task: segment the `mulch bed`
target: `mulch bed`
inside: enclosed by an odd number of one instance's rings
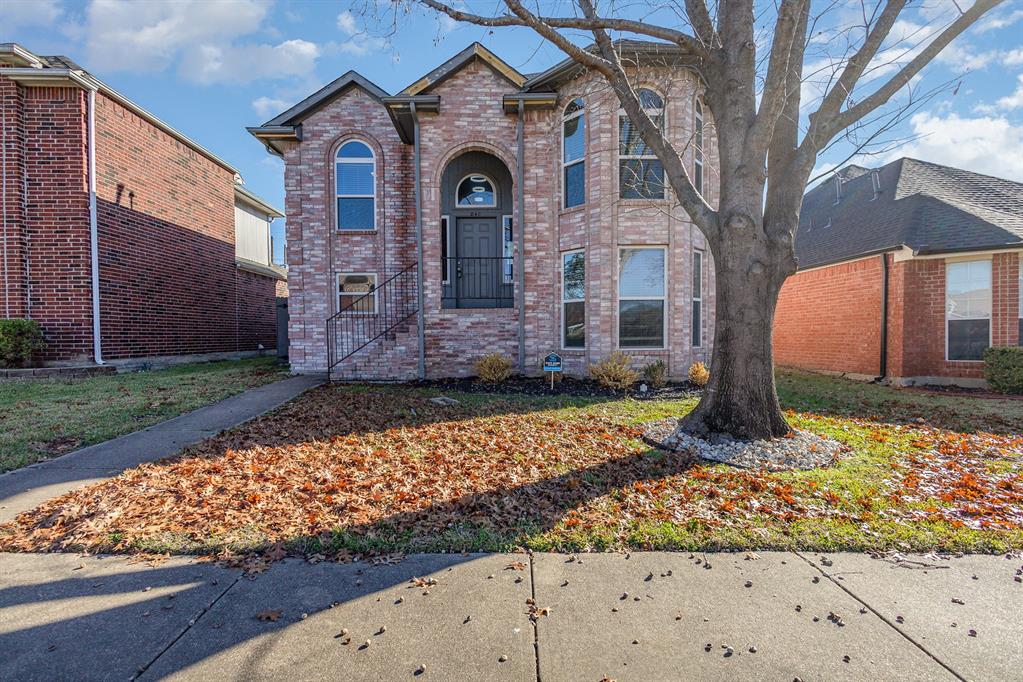
[[[646,400],[669,400],[693,398],[701,396],[701,388],[689,382],[669,382],[666,386],[657,389],[650,387],[644,392],[640,390],[641,381],[628,390],[616,390],[603,387],[591,380],[565,376],[555,383],[552,391],[549,376],[541,377],[514,376],[499,384],[485,383],[476,378],[458,378],[409,382],[409,386],[477,394],[481,393],[519,395],[541,397],[562,395],[577,397],[618,399],[624,397]]]

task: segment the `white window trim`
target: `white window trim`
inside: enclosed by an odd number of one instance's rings
[[[562,198],[561,207],[564,211],[579,208],[587,204],[586,171],[585,164],[587,148],[587,137],[585,113],[585,101],[581,98],[571,98],[570,103],[578,100],[583,102],[583,107],[577,111],[562,118],[561,129],[561,172]],[[583,151],[579,158],[570,162],[565,162],[565,131],[566,123],[579,117],[583,117]],[[566,180],[567,176],[566,172],[569,166],[573,166],[579,164],[583,164],[583,201],[571,207],[567,206],[568,197]]]
[[[561,252],[560,272],[561,276],[561,350],[570,351],[582,351],[586,350],[586,340],[587,336],[585,332],[586,318],[586,268],[587,266],[585,253],[585,249],[574,249]],[[565,257],[577,253],[583,254],[584,271],[583,292],[583,298],[579,299],[574,298],[570,299],[566,298],[564,273],[565,267]],[[569,347],[566,344],[565,309],[565,303],[577,303],[579,302],[583,303],[584,309],[584,345]]]
[[[455,186],[454,201],[454,208],[459,209],[497,208],[500,202],[500,198],[498,195],[498,186],[490,176],[479,172],[474,172],[468,174],[461,178]],[[481,204],[461,205],[458,199],[460,187],[467,180],[472,177],[484,177],[489,182],[492,189],[493,199],[493,203],[485,204]]]
[[[377,202],[378,168],[376,154],[372,146],[365,140],[358,138],[351,138],[339,145],[335,154],[334,180],[335,192],[335,232],[377,231]],[[340,194],[339,189],[339,175],[337,171],[337,164],[371,164],[373,169],[372,173],[374,190],[372,194]],[[345,198],[373,198],[373,228],[342,228],[340,224],[340,211],[338,207],[338,200]],[[340,155],[343,148],[353,142],[358,142],[366,146],[372,156],[370,160],[363,158],[342,159]]]
[[[628,113],[623,109],[619,109],[618,116],[617,136],[618,170],[618,182],[620,186],[620,169],[622,160],[659,160],[656,154],[642,155],[621,155],[621,118],[628,118]],[[661,98],[662,108],[644,108],[643,110],[649,117],[660,116],[660,125],[663,132],[666,128],[666,121],[667,103],[663,95],[653,88],[636,88],[637,97],[640,90],[649,90]],[[667,186],[662,183],[662,193],[660,197],[626,198],[621,196],[622,188],[618,186],[618,200],[649,201],[665,200],[667,196]]]
[[[373,312],[363,311],[349,311],[354,315],[377,315],[379,311],[379,299],[377,295],[377,287],[379,280],[376,272],[338,272],[336,278],[335,286],[336,290],[336,310],[340,313],[342,309],[341,300],[342,293],[340,289],[342,277],[355,276],[369,276],[373,277]]]
[[[700,323],[699,330],[693,329],[691,334],[690,341],[695,334],[698,343],[690,345],[693,348],[703,348],[703,333],[702,333],[704,314],[703,299],[702,294],[704,286],[704,252],[697,249],[693,251],[693,269],[695,275],[696,267],[696,261],[699,260],[699,281],[700,289],[698,297],[693,291],[692,301],[694,304],[699,302],[700,306]],[[692,325],[692,310],[696,310],[694,305],[690,311],[691,323]],[[696,281],[694,276],[694,282]]]
[[[698,96],[694,101],[694,122],[699,122],[699,126],[694,126],[694,185],[697,175],[696,170],[699,169],[699,183],[696,187],[697,192],[702,196],[704,191],[705,176],[704,153],[704,134],[705,120],[703,111],[704,105]]]
[[[669,266],[668,253],[668,247],[663,245],[627,245],[618,247],[618,257],[616,265],[616,285],[615,289],[617,298],[615,311],[616,315],[616,342],[618,350],[629,351],[661,351],[667,349],[668,329],[668,270]],[[621,252],[625,250],[643,250],[645,249],[659,249],[664,253],[663,295],[659,297],[655,296],[624,296],[620,295],[621,283]],[[659,300],[663,301],[662,316],[662,345],[657,347],[650,346],[640,347],[622,346],[620,338],[620,302],[630,300],[648,301]]]
[[[450,216],[446,215],[441,215],[441,238],[446,246],[447,260],[444,262],[444,249],[441,253],[442,263],[442,274],[446,266],[448,277],[442,277],[442,284],[449,285],[451,282],[450,278],[451,270],[451,260],[453,257],[451,223]]]
[[[989,323],[989,337],[988,348],[993,346],[994,309],[993,304],[993,262],[991,258],[981,258],[979,259],[950,259],[945,261],[945,291],[943,300],[944,308],[944,326],[945,346],[944,361],[949,362],[977,363],[983,364],[983,360],[972,360],[950,359],[949,354],[949,324],[950,319],[948,315],[948,269],[950,265],[962,263],[977,262],[987,262],[989,266],[989,285],[988,289],[990,314],[988,318],[956,318],[960,320],[968,320],[987,319]]]

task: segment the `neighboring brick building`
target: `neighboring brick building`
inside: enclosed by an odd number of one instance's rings
[[[620,348],[635,358],[637,367],[661,358],[674,376],[684,375],[692,361],[710,358],[714,303],[712,262],[705,241],[666,188],[660,166],[637,137],[605,81],[568,60],[531,77],[519,73],[476,42],[393,97],[352,71],[251,132],[273,153],[284,157],[290,302],[290,357],[294,370],[311,372],[329,369],[345,377],[400,379],[472,374],[476,358],[494,350],[510,357],[526,372],[537,372],[546,353],[559,351],[569,373],[584,373],[587,366]],[[671,45],[631,41],[618,43],[649,113],[660,117],[713,204],[716,200],[715,140],[700,103],[700,80]],[[420,353],[419,314],[424,331]]]
[[[283,214],[242,188],[236,169],[114,91],[65,57],[40,57],[15,44],[0,44],[0,112],[3,138],[2,189],[3,228],[0,255],[0,317],[38,320],[48,341],[44,361],[61,364],[181,355],[236,354],[276,345],[276,296],[286,296],[285,271],[273,265],[268,245],[270,220]]]
[[[778,305],[774,333],[775,360],[780,365],[847,374],[862,378],[881,378],[902,384],[925,383],[983,384],[982,350],[990,346],[1023,345],[1023,268],[1023,184],[906,158],[874,170],[849,165],[806,195],[795,245],[801,269],[784,284]]]

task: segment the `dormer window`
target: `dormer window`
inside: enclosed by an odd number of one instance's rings
[[[497,204],[497,197],[493,182],[486,176],[478,174],[473,174],[462,179],[457,186],[456,193],[456,207],[494,208]]]

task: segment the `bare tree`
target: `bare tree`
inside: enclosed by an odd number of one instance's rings
[[[857,18],[831,31],[828,44],[841,43],[846,50],[840,58],[827,60],[825,67],[806,67],[817,21],[839,3],[831,2],[815,15],[810,0],[779,0],[763,9],[750,0],[717,0],[713,13],[704,0],[662,0],[649,13],[677,18],[677,23],[625,18],[638,12],[636,2],[619,11],[612,0],[599,9],[595,0],[579,0],[555,5],[569,10],[562,16],[541,15],[517,0],[502,0],[508,11],[491,17],[472,13],[443,0],[410,0],[458,21],[486,27],[527,27],[606,80],[646,144],[661,162],[674,196],[706,238],[714,257],[716,284],[716,325],[710,381],[698,406],[681,422],[682,429],[699,434],[721,432],[744,438],[772,438],[791,431],[779,406],[773,373],[772,330],[778,294],[785,279],[797,270],[794,242],[804,191],[819,154],[839,136],[875,120],[879,110],[908,85],[950,42],[1003,0],[976,0],[969,9],[956,8],[955,20],[902,48],[902,61],[888,54],[908,40],[893,33],[893,26],[907,8],[907,0],[854,4]],[[712,207],[695,188],[678,148],[643,109],[611,32],[671,43],[696,63],[705,83],[704,99],[714,119],[718,141],[719,202]],[[824,72],[813,112],[801,119],[802,91],[805,81]],[[592,37],[593,46],[583,48],[573,40],[581,31]],[[757,29],[766,22],[774,24],[771,31]],[[758,38],[766,45],[758,56]]]

